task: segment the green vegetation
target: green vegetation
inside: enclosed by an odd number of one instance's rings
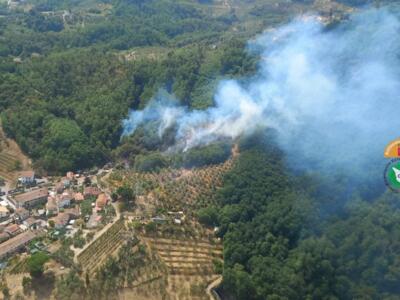
[[[201,147],[193,148],[184,153],[180,155],[176,158],[177,162],[175,162],[176,165],[186,167],[184,168],[200,167],[213,164],[218,164],[223,162],[228,159],[231,153],[231,145],[227,143],[216,143],[210,145]]]
[[[283,158],[276,147],[263,143],[253,141],[242,147],[242,152],[232,170],[225,176],[224,187],[218,191],[219,210],[218,221],[220,227],[219,234],[224,237],[224,276],[223,291],[237,299],[265,299],[266,295],[275,299],[306,299],[310,298],[325,299],[377,299],[384,295],[396,298],[400,288],[395,284],[400,270],[395,262],[399,260],[399,252],[389,250],[397,248],[400,235],[398,224],[400,215],[399,196],[391,193],[384,194],[372,202],[350,199],[349,204],[336,213],[318,214],[327,205],[326,201],[343,201],[342,195],[325,198],[315,193],[316,183],[310,178],[293,178],[285,169]]]
[[[82,201],[82,202],[80,205],[81,215],[85,217],[88,216],[92,215],[92,211],[93,209],[92,205],[95,201],[96,200],[95,197],[90,197],[86,199]]]
[[[141,246],[138,251],[133,251],[134,247],[138,242],[130,240],[121,247],[116,258],[109,257],[103,266],[99,268],[94,277],[85,276],[85,283],[73,269],[70,273],[60,279],[56,285],[56,299],[117,299],[118,290],[125,286],[126,282],[130,284],[140,275],[139,269],[145,265],[145,262],[151,263],[146,257],[146,253]]]
[[[218,219],[219,215],[218,212],[218,208],[214,206],[207,206],[209,207],[202,208],[198,210],[197,215],[199,222],[207,226],[214,226],[218,224]]]
[[[49,256],[46,254],[42,252],[38,252],[36,253],[31,255],[31,257],[29,258],[27,263],[30,275],[35,278],[38,278],[42,276],[44,271],[44,264],[49,260]]]
[[[60,280],[57,281],[56,286],[56,299],[63,300],[70,300],[68,299],[78,300],[82,299],[83,295],[85,295],[85,288],[84,284],[77,273],[74,271],[70,271],[67,275],[63,276]]]
[[[130,187],[126,185],[119,187],[116,192],[117,198],[121,200],[120,207],[120,208],[122,211],[127,210],[133,208],[133,207],[135,203],[135,195],[134,190]]]
[[[262,30],[285,21],[292,15],[306,10],[313,1],[302,0],[200,1],[188,0],[90,0],[76,1],[32,0],[14,10],[7,10],[2,1],[0,9],[0,109],[3,129],[34,161],[35,170],[58,174],[66,171],[89,168],[113,160],[129,164],[134,170],[122,170],[109,176],[118,184],[125,179],[124,185],[116,187],[112,198],[121,200],[123,210],[132,208],[136,197],[152,190],[160,212],[183,209],[188,219],[194,217],[208,227],[218,226],[218,234],[224,241],[223,258],[219,247],[215,260],[212,251],[207,252],[207,266],[202,273],[223,273],[222,293],[230,299],[396,299],[400,293],[399,218],[399,195],[370,193],[374,187],[359,188],[345,206],[342,197],[346,190],[346,178],[319,180],[310,176],[295,177],[286,169],[283,155],[275,146],[260,139],[251,139],[241,143],[241,153],[237,159],[226,161],[230,154],[231,145],[222,143],[196,148],[179,155],[159,154],[175,142],[173,128],[161,140],[155,127],[139,128],[132,136],[120,138],[123,130],[121,121],[127,117],[129,109],[142,109],[161,88],[174,96],[188,109],[205,109],[214,103],[212,97],[219,79],[252,75],[258,59],[246,52],[246,40]],[[117,295],[118,289],[130,284],[159,278],[161,271],[155,258],[148,258],[141,247],[134,251],[135,242],[126,242],[126,230],[123,221],[119,221],[77,257],[84,276],[73,268],[71,272],[57,281],[55,299],[111,299]],[[61,238],[61,248],[50,256],[67,267],[74,267],[72,246],[81,247],[94,238],[90,232],[85,239],[79,231],[73,238]],[[14,270],[26,268],[34,280],[43,279],[44,265],[49,258],[45,253],[37,252]],[[2,153],[0,175],[7,179],[9,171],[21,169],[21,162]],[[199,271],[175,267],[174,254],[164,251],[164,260],[169,263],[171,274],[197,275]],[[177,226],[162,226],[150,221],[143,228],[148,235],[155,235],[165,228],[164,235],[174,235]],[[81,212],[85,216],[92,213],[93,198],[82,201]],[[201,248],[193,244],[177,249],[188,255]],[[372,1],[360,0],[338,0],[347,5],[362,5]],[[109,221],[116,213],[111,208],[102,212],[104,222]],[[137,270],[144,265],[151,265],[151,276],[144,276]],[[30,278],[23,277],[24,292],[35,286]],[[163,250],[177,245],[152,242]],[[2,286],[4,297],[9,298],[9,288]],[[192,168],[183,176],[178,167]],[[120,247],[118,258],[108,257]],[[184,236],[194,238],[188,229]],[[90,179],[86,178],[85,185],[90,185]],[[195,286],[196,293],[203,289]]]
[[[245,37],[230,35],[228,39],[223,38],[234,24],[234,12],[224,10],[217,14],[210,13],[213,5],[195,5],[190,1],[112,1],[105,3],[86,0],[77,5],[64,1],[43,1],[33,1],[33,7],[29,12],[7,11],[0,20],[0,30],[3,42],[0,47],[0,107],[4,129],[8,136],[15,139],[24,151],[34,159],[35,167],[53,173],[86,168],[104,163],[115,154],[116,158],[129,156],[133,162],[135,155],[157,150],[156,139],[149,144],[135,137],[124,139],[122,149],[111,152],[119,146],[122,129],[121,122],[127,115],[129,108],[142,108],[161,87],[176,95],[182,103],[190,108],[205,108],[213,103],[212,95],[217,81],[222,76],[240,76],[254,71],[256,59],[245,53]],[[139,53],[142,46],[160,48],[162,55],[153,57],[152,52],[130,58],[130,48]],[[71,14],[63,17],[64,10],[69,10]],[[55,13],[43,13],[49,10]]]
[[[167,167],[168,163],[167,159],[161,154],[157,153],[150,153],[152,154],[144,155],[138,155],[136,156],[134,166],[135,170],[142,172],[158,171],[163,168]]]

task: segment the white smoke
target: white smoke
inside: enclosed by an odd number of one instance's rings
[[[399,62],[400,38],[399,32],[400,24],[398,18],[383,9],[379,10],[374,9],[354,15],[350,20],[334,29],[326,30],[316,19],[297,20],[288,25],[271,32],[265,33],[249,44],[249,48],[258,51],[261,57],[258,73],[245,84],[235,80],[221,81],[215,96],[215,106],[205,110],[190,111],[183,107],[176,105],[176,101],[162,97],[156,97],[149,106],[142,111],[131,111],[128,119],[124,121],[124,134],[131,134],[138,126],[150,121],[159,121],[159,135],[172,125],[177,127],[177,140],[181,149],[186,149],[196,146],[211,143],[221,138],[235,138],[252,132],[261,127],[270,127],[278,132],[278,141],[290,156],[319,163],[330,160],[333,165],[345,165],[350,162],[358,161],[362,164],[373,158],[380,158],[387,143],[400,135],[399,100],[400,90],[400,66]]]

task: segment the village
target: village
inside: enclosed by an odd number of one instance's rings
[[[0,206],[0,259],[3,260],[18,252],[45,250],[46,245],[42,245],[40,249],[36,247],[27,247],[34,240],[45,235],[55,238],[62,235],[74,235],[78,229],[84,227],[90,230],[94,230],[100,226],[112,221],[116,215],[115,208],[111,203],[109,194],[96,185],[96,175],[84,175],[68,172],[63,178],[35,178],[35,171],[23,171],[18,174],[18,181],[15,188],[7,191],[2,191]]]

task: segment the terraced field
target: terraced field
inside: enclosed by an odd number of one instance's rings
[[[17,157],[6,152],[1,152],[0,155],[0,177],[3,178],[8,181],[15,181],[17,176],[14,170],[18,160]]]
[[[168,269],[168,273],[174,275],[188,275],[215,274],[214,269],[213,260],[222,260],[222,245],[213,245],[206,241],[192,241],[158,238],[143,238],[160,257]]]
[[[98,238],[95,240],[85,249],[78,255],[77,260],[80,264],[85,272],[92,274],[105,262],[107,258],[115,253],[125,240],[125,225],[123,220],[119,220],[114,224]]]
[[[122,185],[129,185],[134,191],[136,195],[136,209],[129,214],[134,217],[138,217],[143,226],[136,227],[132,226],[136,235],[156,257],[151,261],[158,261],[158,267],[143,272],[144,277],[140,276],[120,295],[122,299],[131,299],[134,294],[135,299],[199,299],[210,299],[206,291],[209,284],[220,277],[216,269],[216,265],[221,266],[223,262],[222,245],[216,240],[212,229],[204,227],[198,222],[196,213],[199,208],[208,206],[215,203],[216,191],[222,186],[224,174],[232,168],[236,158],[239,153],[237,147],[233,147],[231,158],[223,163],[200,168],[188,169],[165,169],[158,173],[142,173],[129,170],[114,171],[108,178],[108,183],[112,190]],[[146,226],[160,212],[168,221],[158,224],[153,231],[147,231]],[[184,216],[181,223],[175,224],[170,217],[178,213]],[[153,288],[159,292],[154,293]]]
[[[159,257],[167,269],[167,292],[170,299],[208,299],[205,292],[207,285],[220,276],[215,273],[213,261],[218,260],[222,261],[222,245],[212,245],[209,241],[205,240],[188,241],[184,240],[156,238],[142,238]]]

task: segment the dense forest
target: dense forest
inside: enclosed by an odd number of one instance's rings
[[[190,109],[203,109],[213,104],[213,93],[219,79],[244,76],[255,72],[258,58],[251,55],[246,49],[246,41],[266,28],[280,24],[306,9],[320,9],[309,1],[294,1],[286,3],[279,1],[262,2],[257,0],[224,2],[220,1],[171,0],[133,1],[128,0],[74,1],[33,0],[9,10],[6,3],[0,3],[0,109],[3,128],[35,162],[36,169],[51,173],[89,168],[106,162],[122,154],[122,158],[134,162],[135,151],[150,153],[145,141],[134,138],[121,140],[122,127],[121,122],[127,115],[129,109],[143,108],[161,88],[172,94]]]
[[[232,25],[231,12],[217,16],[205,13],[204,9],[173,1],[119,1],[100,4],[94,7],[108,8],[103,11],[93,11],[93,6],[62,17],[58,13],[44,15],[43,11],[72,8],[70,2],[54,1],[39,1],[35,7],[28,12],[20,11],[7,12],[0,20],[0,30],[2,38],[0,45],[0,106],[3,128],[10,137],[14,138],[26,153],[34,159],[36,169],[54,173],[87,168],[105,163],[113,157],[112,150],[119,146],[122,129],[121,121],[127,116],[128,110],[142,107],[162,88],[174,95],[190,108],[204,108],[212,105],[213,90],[220,76],[240,76],[254,71],[256,60],[245,52],[245,39],[233,36],[222,39],[221,35]],[[127,149],[145,143],[137,138],[126,139],[126,144],[119,153],[127,153]],[[130,59],[129,52],[121,50],[133,49],[136,56]],[[147,153],[153,146],[138,150]]]
[[[224,283],[221,291],[224,296],[241,299],[397,299],[400,292],[398,283],[400,279],[399,256],[400,231],[398,226],[400,219],[400,198],[398,194],[387,192],[369,201],[357,198],[351,198],[342,203],[341,211],[328,214],[321,213],[327,205],[335,205],[341,196],[334,196],[328,201],[317,192],[318,186],[323,189],[333,182],[318,183],[312,178],[294,177],[286,167],[284,155],[271,142],[267,143],[253,138],[242,143],[242,152],[233,170],[226,176],[224,186],[218,193],[219,207],[208,209],[204,221],[210,224],[219,226],[219,233],[224,239]]]

